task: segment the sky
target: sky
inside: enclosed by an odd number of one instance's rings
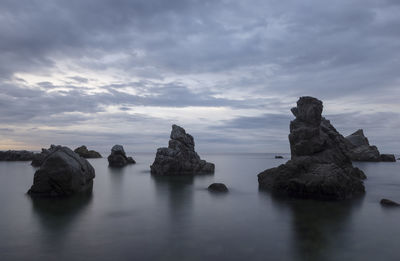
[[[233,1],[203,0],[62,0],[1,0],[0,7],[0,149],[19,149],[38,150],[51,144],[62,144],[73,148],[83,144],[100,151],[109,151],[114,144],[122,144],[127,151],[154,152],[159,147],[167,146],[172,123],[180,125],[193,135],[198,152],[289,152],[289,122],[294,118],[290,111],[300,96],[314,96],[324,102],[324,116],[345,136],[362,128],[372,144],[377,145],[381,152],[400,153],[400,0],[338,0],[334,1],[306,0],[302,1],[260,0]]]

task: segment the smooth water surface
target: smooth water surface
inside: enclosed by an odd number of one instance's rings
[[[363,198],[341,202],[323,202],[278,198],[258,189],[257,174],[265,169],[284,163],[288,159],[274,159],[274,154],[251,154],[201,155],[204,159],[216,163],[216,173],[212,175],[189,177],[155,177],[149,174],[149,166],[155,157],[154,153],[133,155],[138,163],[121,169],[109,169],[106,158],[89,160],[96,170],[93,193],[69,199],[41,199],[33,200],[25,194],[32,183],[35,169],[26,162],[0,162],[0,260],[220,260],[400,260],[400,209],[388,209],[380,206],[379,199],[386,197],[400,202],[400,163],[360,163],[354,164],[364,170],[368,178],[365,182],[367,193]],[[205,188],[213,182],[224,182],[231,191],[225,195],[211,193]]]

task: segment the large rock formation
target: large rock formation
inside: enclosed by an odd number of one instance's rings
[[[0,151],[0,161],[29,161],[33,159],[35,154],[34,152],[23,150],[10,150],[6,151]]]
[[[134,164],[136,163],[134,159],[131,157],[127,157],[123,147],[122,145],[114,145],[111,150],[111,154],[108,157],[109,166],[112,167],[123,167],[129,164]]]
[[[301,97],[297,103],[297,107],[291,109],[296,119],[291,121],[289,138],[291,151],[291,159],[287,163],[274,168],[266,170],[258,175],[259,186],[280,193],[295,197],[320,199],[329,200],[338,200],[350,198],[356,195],[364,193],[365,189],[362,181],[365,177],[364,173],[360,170],[352,166],[352,162],[347,154],[348,148],[346,140],[330,123],[330,122],[321,116],[323,108],[322,102],[315,98],[311,97]]]
[[[215,165],[200,159],[199,155],[194,150],[195,145],[193,137],[184,130],[183,128],[173,124],[169,142],[168,148],[159,148],[157,151],[156,157],[152,165],[150,166],[152,174],[159,175],[188,175],[199,174],[214,173]]]
[[[69,196],[76,193],[88,191],[92,189],[93,184],[93,180],[95,176],[95,171],[88,161],[72,151],[72,150],[66,147],[58,146],[53,146],[51,150],[44,160],[40,168],[35,172],[33,184],[27,193],[33,196]]]
[[[348,153],[352,161],[370,161],[374,162],[383,161],[395,161],[395,158],[393,154],[381,154],[376,146],[370,145],[368,139],[366,138],[362,129],[360,129],[352,134],[346,137],[348,144],[349,149]]]
[[[99,152],[92,150],[88,150],[86,146],[84,145],[82,145],[74,150],[74,152],[80,155],[81,157],[86,158],[102,158],[101,154]]]
[[[36,153],[33,158],[31,164],[32,166],[36,167],[40,167],[43,163],[45,159],[57,146],[56,146],[52,144],[49,149],[42,148],[40,153]]]

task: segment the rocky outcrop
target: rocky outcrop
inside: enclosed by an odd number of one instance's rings
[[[35,154],[34,152],[23,150],[10,150],[6,151],[0,151],[0,161],[29,161],[33,159]]]
[[[111,150],[111,154],[108,157],[109,166],[112,167],[123,167],[129,164],[134,164],[136,163],[134,159],[131,157],[127,157],[123,147],[122,145],[114,145]]]
[[[221,183],[211,183],[213,184],[209,185],[208,190],[212,192],[228,192],[228,189],[225,184]]]
[[[258,175],[258,179],[260,188],[265,188],[277,193],[288,195],[293,197],[308,198],[327,200],[338,200],[347,199],[360,194],[364,193],[365,189],[362,181],[365,177],[364,173],[360,170],[352,166],[352,162],[347,153],[348,149],[347,143],[344,137],[333,127],[329,121],[322,117],[323,106],[321,101],[312,97],[301,97],[297,103],[297,107],[291,109],[296,119],[290,122],[290,132],[289,137],[291,152],[291,159],[287,163],[275,168],[266,170]]]
[[[86,146],[84,145],[82,145],[74,150],[74,152],[80,155],[81,157],[86,158],[102,158],[101,154],[99,152],[92,150],[88,150]]]
[[[215,165],[206,161],[201,159],[194,149],[195,145],[193,137],[184,130],[183,128],[173,124],[169,142],[168,148],[159,148],[157,151],[156,157],[152,165],[150,166],[152,175],[188,175],[201,174],[214,173]]]
[[[395,161],[394,154],[383,154],[381,155],[377,147],[370,144],[367,137],[366,138],[363,131],[364,130],[360,129],[352,134],[346,137],[347,144],[349,148],[348,153],[349,157],[354,161],[368,161],[372,162],[385,161]]]
[[[383,198],[385,199],[381,199],[380,204],[384,206],[391,207],[399,207],[400,205],[400,204],[391,200],[387,199]]]
[[[385,162],[395,162],[396,160],[394,155],[392,154],[381,154],[380,157],[380,161]]]
[[[33,158],[31,164],[34,167],[40,167],[43,163],[45,159],[57,146],[56,146],[52,144],[49,149],[42,148],[41,152],[40,153],[36,153]]]
[[[95,176],[95,171],[88,161],[77,154],[67,147],[59,146],[53,146],[44,160],[39,169],[35,172],[33,184],[27,193],[33,196],[44,196],[48,197],[61,196],[69,196],[74,194],[91,190],[93,185],[93,180]]]

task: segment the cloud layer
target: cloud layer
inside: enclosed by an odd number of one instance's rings
[[[400,3],[394,0],[342,0],[329,3],[315,0],[299,1],[255,0],[245,1],[202,1],[190,0],[158,1],[154,0],[132,1],[125,0],[17,1],[5,0],[0,3],[0,100],[0,149],[15,148],[39,149],[53,143],[74,146],[84,144],[105,151],[115,143],[125,144],[131,151],[154,151],[157,147],[166,145],[171,123],[180,124],[193,134],[200,151],[216,151],[289,152],[287,137],[291,110],[299,96],[310,95],[324,100],[324,113],[345,136],[362,127],[372,143],[384,151],[395,153],[400,151],[400,144],[397,131],[400,127],[400,76],[398,72],[400,65]]]

